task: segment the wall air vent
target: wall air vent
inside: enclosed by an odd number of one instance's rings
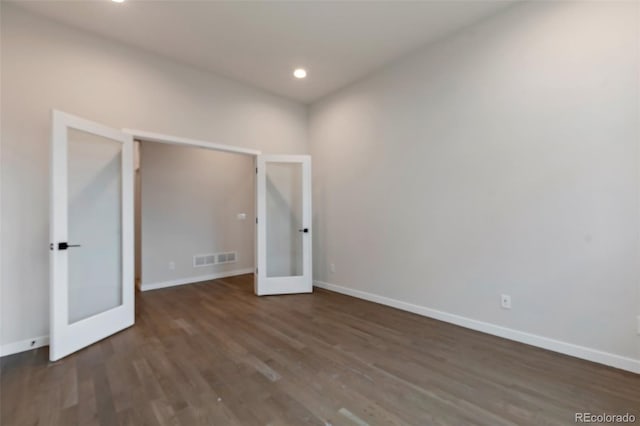
[[[217,256],[216,263],[219,264],[232,263],[236,263],[237,259],[237,252],[226,252],[224,253],[218,253]]]
[[[193,256],[193,267],[201,267],[215,265],[216,263],[216,254],[202,254],[198,255]]]
[[[236,263],[237,261],[237,252],[224,252],[220,253],[202,254],[193,256],[193,267],[202,267],[215,265],[219,264]]]

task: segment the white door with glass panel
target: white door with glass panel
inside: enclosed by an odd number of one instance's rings
[[[132,325],[134,321],[133,158],[133,143],[131,135],[58,111],[54,111],[51,153],[50,328],[50,360],[55,361]]]
[[[255,282],[255,294],[260,295],[287,294],[292,293],[312,293],[312,262],[311,258],[312,240],[311,223],[312,219],[311,206],[311,156],[301,155],[258,155],[257,161],[257,268]]]

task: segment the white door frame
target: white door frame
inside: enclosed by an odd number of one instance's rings
[[[131,135],[133,139],[154,142],[176,145],[185,146],[196,147],[225,152],[234,153],[256,157],[261,154],[261,151],[257,150],[212,142],[186,138],[175,136],[134,129],[130,129],[124,128],[123,132]]]
[[[170,135],[156,133],[142,130],[124,128],[122,131],[132,136],[133,140],[138,140],[161,143],[180,146],[194,147],[223,152],[232,153],[250,156],[254,158],[254,164],[257,168],[257,158],[261,155],[261,151],[253,149],[240,147],[212,142],[181,137]],[[257,272],[258,253],[257,248],[257,227],[254,234],[254,265],[253,272]],[[257,200],[257,183],[254,189],[255,193],[254,195]],[[257,217],[257,210],[254,215]],[[256,274],[254,279],[257,280]]]

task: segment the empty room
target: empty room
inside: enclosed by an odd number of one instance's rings
[[[137,425],[490,425],[640,424],[640,2],[635,0],[237,1],[144,0],[0,1],[0,426]]]

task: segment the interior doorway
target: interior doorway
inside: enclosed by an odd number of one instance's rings
[[[136,278],[139,290],[144,291],[195,283],[244,274],[253,274],[255,270],[255,161],[251,156],[185,145],[177,145],[136,139],[137,151],[135,204],[136,208],[135,234],[136,238]]]
[[[255,167],[255,236],[254,293],[258,295],[309,293],[313,291],[312,276],[312,249],[311,168],[311,157],[307,155],[263,155],[258,150],[131,129],[124,129],[125,133],[129,134],[136,140],[146,143],[158,143],[217,151],[252,157]],[[157,288],[180,284],[177,282],[159,283]],[[142,285],[141,290],[153,288]]]
[[[255,166],[248,172],[255,181],[255,233],[254,292],[259,295],[312,292],[311,243],[311,157],[304,155],[263,155],[256,150],[134,130],[120,130],[56,110],[52,113],[50,220],[50,360],[55,361],[135,324],[134,306],[136,275],[136,259],[134,222],[136,215],[134,192],[138,179],[142,194],[144,190],[144,170],[134,161],[134,140],[218,151],[248,156]],[[193,266],[213,255],[213,262],[228,262],[235,257],[230,251],[193,256]],[[160,211],[182,200],[166,199],[156,208]],[[143,291],[145,277],[144,252],[141,252],[140,273]],[[144,221],[144,206],[140,205],[138,212]],[[181,240],[179,232],[172,235],[176,243]],[[174,282],[161,282],[161,286],[178,285]],[[144,241],[144,228],[140,229],[141,240]]]

